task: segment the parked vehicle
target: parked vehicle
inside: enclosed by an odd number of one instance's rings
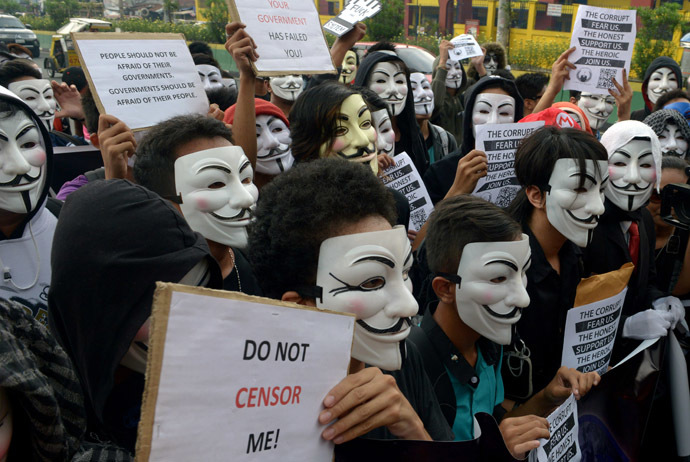
[[[85,18],[71,18],[67,24],[58,29],[56,34],[52,36],[50,52],[50,56],[44,59],[44,67],[52,79],[57,72],[63,72],[66,68],[80,65],[77,53],[72,42],[71,32],[89,32],[108,31],[113,27],[110,22],[95,19]]]
[[[9,45],[11,43],[16,43],[28,48],[31,52],[34,58],[38,58],[40,54],[40,44],[35,33],[26,26],[18,19],[15,17],[10,15],[0,14],[0,41],[2,41]]]

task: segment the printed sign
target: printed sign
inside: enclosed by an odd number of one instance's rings
[[[495,204],[502,208],[506,208],[512,201],[521,187],[516,178],[514,168],[515,152],[522,139],[528,136],[534,131],[544,125],[544,121],[522,123],[504,124],[484,124],[476,126],[476,149],[485,152],[488,160],[488,174],[479,180],[472,194]]]
[[[636,10],[617,10],[580,5],[578,11],[571,39],[570,47],[576,47],[575,51],[570,55],[569,60],[576,65],[577,69],[571,70],[570,79],[565,81],[564,89],[583,91],[599,94],[608,94],[607,89],[615,88],[611,80],[615,77],[618,83],[622,82],[622,69],[626,69],[629,73],[636,33]]]
[[[253,38],[260,56],[252,65],[258,76],[265,76],[295,74],[313,74],[336,73],[322,29],[319,15],[313,0],[227,0],[232,19],[245,23],[247,33]]]
[[[327,31],[339,37],[350,31],[354,27],[356,23],[372,17],[379,13],[381,9],[381,4],[379,0],[351,0],[339,14],[334,18],[329,21],[322,27]]]
[[[581,458],[581,453],[578,442],[578,415],[577,404],[573,394],[568,399],[551,414],[547,418],[549,425],[549,431],[551,436],[549,440],[543,439],[539,439],[540,445],[536,451],[531,451],[530,456],[530,462],[578,462]]]
[[[205,115],[208,111],[209,103],[188,48],[182,34],[72,33],[73,39],[98,109],[103,114],[110,114],[121,120],[132,130],[144,129],[175,116],[196,113]]]
[[[576,369],[584,373],[595,371],[602,375],[608,368],[625,297],[627,291],[627,287],[616,295],[590,304],[570,309],[567,314],[561,365]]]
[[[396,190],[405,195],[409,202],[410,206],[410,219],[408,228],[419,231],[429,217],[433,209],[433,204],[422,179],[409,156],[404,152],[394,156],[395,165],[384,170],[384,174],[382,178],[384,184],[388,187]]]
[[[209,461],[326,461],[332,459],[334,446],[320,436],[325,427],[317,422],[327,392],[346,376],[350,358],[355,316],[331,312],[241,294],[158,282],[154,299],[146,385],[137,441],[137,460],[147,461],[198,460]]]
[[[481,48],[473,35],[469,34],[462,34],[452,39],[451,42],[455,47],[449,51],[450,59],[459,60],[483,55]]]

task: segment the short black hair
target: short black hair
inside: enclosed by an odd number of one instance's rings
[[[211,48],[206,42],[200,41],[194,41],[189,44],[188,47],[189,50],[192,55],[200,53],[208,55],[213,57],[213,53]]]
[[[681,171],[687,175],[686,170],[690,165],[686,159],[679,157],[666,155],[662,157],[662,163],[661,168],[662,170],[667,169],[673,169]]]
[[[579,101],[581,93],[581,91],[573,90],[569,90],[569,97],[571,98],[575,98],[576,101]]]
[[[254,214],[255,220],[249,228],[249,257],[252,267],[265,295],[279,300],[285,292],[315,285],[320,247],[323,241],[338,234],[338,230],[344,226],[356,223],[368,217],[381,216],[394,226],[396,219],[395,203],[391,193],[372,172],[369,166],[334,158],[325,158],[294,166],[290,170],[275,177],[270,183],[263,187]]]
[[[521,233],[521,227],[510,215],[497,206],[481,198],[463,194],[444,200],[438,204],[429,219],[425,242],[428,265],[431,272],[436,273],[441,272],[456,273],[465,245],[474,242],[494,242],[515,240]]]
[[[96,104],[90,89],[81,96],[81,103],[85,119],[84,124],[89,134],[94,134],[98,132],[98,128],[100,112]]]
[[[367,54],[372,53],[376,51],[388,51],[395,52],[395,45],[392,43],[388,41],[384,40],[385,41],[380,41],[371,46],[367,49]]]
[[[515,81],[517,87],[523,99],[527,99],[536,100],[538,95],[548,83],[549,77],[544,74],[538,73],[527,73],[518,77]]]
[[[206,91],[207,96],[210,104],[216,104],[219,106],[220,110],[224,111],[237,102],[238,94],[237,87],[227,87],[223,85],[222,87],[214,88]]]
[[[674,90],[667,92],[660,96],[655,104],[653,111],[656,111],[663,108],[670,101],[674,99],[684,98],[690,101],[690,93],[679,88]]]
[[[206,138],[223,137],[232,143],[232,134],[229,128],[222,122],[212,118],[196,114],[190,115],[177,116],[160,123],[150,129],[137,147],[136,152],[137,158],[133,170],[134,179],[139,184],[165,198],[170,198],[176,196],[174,164],[177,157],[177,149],[181,145],[200,138]]]
[[[354,87],[355,90],[361,94],[365,102],[369,107],[371,112],[376,112],[376,111],[385,109],[391,116],[390,111],[388,106],[384,101],[377,93],[370,89],[366,87]]]
[[[497,69],[495,73],[492,75],[495,75],[503,78],[509,80],[515,81],[516,79],[514,75],[513,75],[511,71],[505,68],[501,68],[503,69]]]
[[[195,65],[211,65],[217,67],[220,71],[220,66],[216,59],[211,55],[203,53],[196,53],[191,55]]]
[[[9,84],[23,77],[33,77],[37,79],[43,79],[43,77],[40,70],[23,60],[15,60],[11,61],[7,61],[0,66],[0,85],[3,87],[8,88]]]

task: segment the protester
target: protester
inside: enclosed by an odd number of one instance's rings
[[[682,115],[677,110],[669,109],[661,109],[652,113],[644,119],[643,123],[651,127],[658,136],[663,156],[670,155],[687,159],[690,154],[690,126]]]
[[[351,49],[346,52],[341,65],[341,70],[339,79],[341,83],[346,84],[353,84],[355,79],[360,60],[356,50]]]
[[[515,82],[519,92],[523,99],[524,103],[524,109],[523,114],[526,116],[531,114],[539,101],[545,93],[549,78],[545,75],[541,73],[526,73],[517,78]]]
[[[487,75],[490,76],[495,75],[497,70],[506,68],[507,64],[507,59],[506,52],[503,46],[496,42],[490,42],[482,45],[483,55],[471,59],[471,65],[467,73],[469,81],[469,85],[476,83],[479,79]]]
[[[279,108],[284,113],[285,117],[289,117],[290,111],[296,100],[300,95],[304,89],[304,81],[302,75],[284,75],[270,78],[269,85],[269,90],[271,94],[270,102]]]
[[[358,87],[357,90],[362,96],[370,110],[373,124],[377,135],[376,141],[376,145],[378,160],[379,172],[381,172],[386,168],[395,164],[393,157],[395,152],[395,133],[392,126],[391,118],[391,114],[387,104],[373,91],[364,87]]]
[[[656,103],[654,107],[654,111],[661,109],[666,109],[669,105],[677,103],[688,103],[688,109],[690,109],[690,92],[679,89],[676,90],[672,90],[665,93],[658,98]],[[686,118],[690,122],[690,115],[687,115]],[[683,114],[686,111],[681,111],[680,109],[676,109]]]
[[[651,113],[654,106],[657,101],[664,93],[681,88],[682,77],[682,73],[679,65],[671,58],[664,56],[654,59],[645,72],[642,85],[642,93],[645,104],[645,107],[632,113],[630,119],[635,120],[642,121]]]
[[[432,118],[433,123],[444,128],[454,136],[457,144],[462,142],[463,124],[463,98],[464,92],[468,85],[468,81],[462,62],[450,58],[449,51],[454,48],[453,44],[446,40],[442,40],[439,46],[439,56],[434,60],[431,85],[434,96],[434,110]]]
[[[434,109],[434,102],[435,98],[425,74],[418,72],[412,72],[410,75],[410,81],[414,103],[416,119],[426,146],[428,160],[430,164],[447,156],[450,152],[454,152],[457,148],[454,136],[441,127],[433,124],[429,121]]]

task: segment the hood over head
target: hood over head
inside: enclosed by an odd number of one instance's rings
[[[641,89],[641,91],[646,107],[652,112],[654,105],[649,99],[647,95],[647,89],[648,83],[654,71],[660,68],[665,67],[672,69],[676,77],[676,81],[678,82],[678,88],[682,88],[683,78],[681,68],[675,60],[666,56],[661,56],[654,59],[645,72]]]
[[[462,93],[466,89],[468,85],[468,76],[463,65],[462,66],[462,62],[460,66],[463,76],[463,80],[462,84],[458,89],[458,93]],[[437,56],[433,62],[432,79],[434,78],[437,72],[440,59],[440,56]]]
[[[686,141],[690,142],[690,125],[686,120],[681,113],[676,110],[670,109],[661,109],[652,113],[644,119],[643,123],[649,126],[659,136],[667,125],[672,124],[676,125],[679,129]],[[690,152],[687,151],[681,155],[686,158],[690,155]]]
[[[79,382],[69,358],[44,326],[37,321],[18,303],[0,299],[0,387],[7,392],[13,411],[13,435],[8,456],[8,461],[43,461],[48,462],[69,460],[76,452],[86,428],[86,422]]]
[[[202,259],[208,259],[211,276],[209,287],[222,288],[220,269],[211,256],[204,237],[190,229],[182,215],[167,201],[155,193],[125,180],[105,180],[89,183],[69,196],[64,205],[55,231],[51,261],[53,277],[49,294],[49,327],[73,361],[82,385],[90,427],[102,427],[104,407],[113,387],[114,373],[138,331],[151,314],[152,300],[156,282],[178,282]]]
[[[486,50],[486,54],[495,54],[498,59],[498,69],[503,69],[507,66],[506,52],[504,47],[500,43],[494,42],[490,42],[482,45]],[[468,68],[467,75],[470,78],[477,80],[480,78],[474,66],[470,65]]]

